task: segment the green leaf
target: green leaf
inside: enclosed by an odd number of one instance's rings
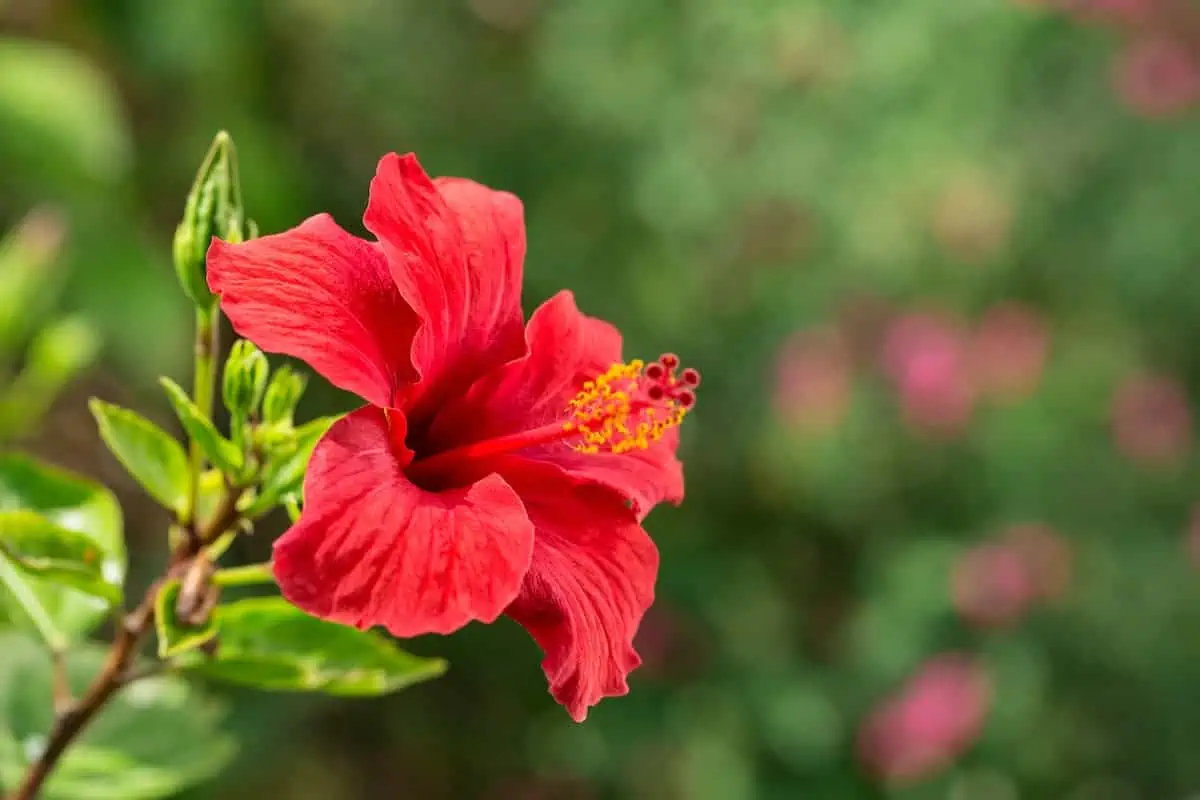
[[[101,436],[116,457],[153,498],[169,509],[181,514],[186,510],[188,500],[189,468],[186,454],[179,443],[153,423],[134,412],[93,398],[89,405],[98,425]]]
[[[40,463],[20,454],[0,454],[0,514],[32,512],[58,528],[85,539],[96,548],[101,577],[109,585],[120,586],[125,579],[126,557],[120,508],[112,494],[103,487],[85,479]],[[0,590],[0,621],[24,621],[24,614],[15,613],[11,595],[15,580],[23,584],[17,591],[31,591],[55,626],[69,637],[89,632],[109,611],[108,601],[51,579],[47,575],[35,576],[14,567],[10,570],[7,594]]]
[[[259,495],[246,511],[248,517],[253,518],[269,511],[286,495],[300,491],[309,460],[317,443],[339,417],[330,416],[317,418],[295,429],[294,444],[272,458],[269,462]]]
[[[211,463],[228,475],[237,476],[240,472],[244,463],[242,453],[234,444],[219,433],[213,424],[190,399],[185,391],[167,377],[161,377],[160,381],[181,423],[188,435],[198,446]]]
[[[6,557],[24,573],[58,584],[70,586],[87,594],[104,599],[111,606],[122,604],[123,594],[121,585],[110,581],[105,573],[111,576],[121,571],[118,565],[106,565],[99,549],[88,536],[61,528],[40,515],[30,511],[19,510],[0,512],[0,557]]]
[[[191,626],[178,619],[176,613],[176,606],[181,589],[181,582],[175,578],[165,583],[157,595],[155,605],[155,620],[158,642],[158,656],[163,659],[171,658],[180,654],[200,647],[214,638],[217,634],[217,629],[211,616],[202,626]]]
[[[125,688],[104,708],[68,750],[42,791],[41,800],[147,800],[169,797],[218,773],[231,759],[235,748],[230,738],[218,728],[224,712],[175,676],[162,675],[140,679]],[[28,759],[44,747],[46,735],[52,724],[52,672],[48,656],[29,638],[13,634],[0,634],[0,753],[0,784],[12,789],[28,767]],[[102,666],[106,651],[93,645],[83,645],[66,658],[70,680],[77,697]]]
[[[373,696],[389,693],[443,674],[447,666],[443,660],[417,657],[398,648],[382,635],[312,618],[280,597],[262,597],[242,600],[218,608],[215,614],[219,645],[213,658],[190,652],[180,666],[213,678],[273,691],[317,691],[339,696]]]
[[[27,625],[37,632],[45,645],[51,652],[59,653],[67,650],[68,642],[66,634],[60,630],[45,608],[41,600],[24,579],[16,566],[5,557],[0,557],[0,587],[3,591],[10,615],[19,623]]]

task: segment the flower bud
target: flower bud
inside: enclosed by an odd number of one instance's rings
[[[174,265],[184,291],[197,306],[206,311],[214,305],[215,297],[209,290],[205,273],[206,252],[213,235],[231,242],[245,241],[248,230],[241,199],[234,146],[229,135],[223,131],[218,133],[198,173],[187,199],[183,218],[176,231],[173,246]]]
[[[65,222],[57,212],[46,209],[36,209],[28,214],[12,231],[0,238],[0,349],[4,349],[18,339],[28,334],[39,311],[47,305],[56,286],[54,265],[65,235]]]
[[[267,388],[263,408],[263,421],[268,425],[284,424],[289,427],[292,423],[294,411],[306,387],[306,378],[285,365],[276,370]]]
[[[31,429],[44,414],[65,385],[76,375],[91,364],[99,350],[99,338],[95,330],[79,317],[66,317],[53,322],[37,333],[31,343],[25,358],[23,369],[9,381],[0,375],[0,441]]]
[[[255,412],[262,401],[267,382],[269,367],[268,361],[261,351],[251,342],[243,339],[234,342],[224,368],[223,379],[223,396],[226,407],[233,416],[243,418]]]
[[[27,369],[33,370],[48,380],[52,380],[59,385],[65,384],[76,374],[90,365],[96,357],[99,347],[99,337],[94,328],[79,316],[70,316],[55,321],[43,328],[31,344],[26,360]]]

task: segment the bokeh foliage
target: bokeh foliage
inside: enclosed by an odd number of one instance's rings
[[[161,412],[155,377],[185,373],[190,313],[169,265],[170,241],[197,154],[221,127],[237,139],[247,210],[268,233],[325,210],[357,232],[371,170],[382,152],[415,150],[431,173],[467,175],[522,196],[529,226],[526,309],[566,286],[587,311],[618,323],[635,355],[674,350],[705,373],[699,406],[683,432],[689,500],[648,519],[664,555],[658,600],[638,643],[646,660],[629,697],[603,704],[577,727],[545,695],[535,646],[511,623],[412,644],[416,652],[447,656],[453,668],[443,680],[388,700],[349,704],[230,694],[231,722],[250,743],[226,779],[189,797],[644,798],[1167,798],[1200,790],[1194,696],[1200,649],[1186,634],[1200,615],[1200,593],[1184,539],[1198,488],[1188,399],[1199,392],[1200,265],[1200,153],[1195,110],[1151,115],[1120,71],[1122,56],[1153,31],[1017,0],[891,3],[862,0],[694,0],[682,2],[490,0],[317,2],[10,1],[0,4],[0,227],[11,228],[32,206],[53,205],[66,220],[64,307],[86,314],[106,341],[103,372]],[[913,426],[881,360],[893,319],[935,313],[967,331],[999,302],[1018,302],[1044,320],[1050,353],[1035,389],[1013,402],[972,402],[965,424],[934,436]],[[996,692],[979,742],[954,764],[914,787],[882,788],[859,764],[855,731],[873,707],[933,654],[952,648],[977,654]],[[950,577],[962,553],[1002,528],[1032,521],[1053,527],[1073,550],[1072,581],[1061,599],[1012,628],[981,630],[955,610]],[[833,330],[843,343],[821,425],[789,406],[778,366],[794,333]],[[1115,426],[1119,387],[1160,374],[1187,393]],[[347,399],[314,384],[301,418],[345,410]],[[157,521],[132,518],[126,527],[148,542]]]

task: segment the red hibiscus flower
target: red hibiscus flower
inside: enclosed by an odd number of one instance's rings
[[[552,694],[578,722],[600,698],[627,693],[626,675],[641,662],[631,643],[641,618],[652,601],[659,554],[640,522],[657,502],[682,500],[683,482],[675,428],[694,401],[699,375],[670,354],[653,363],[622,363],[620,333],[609,324],[582,314],[568,291],[547,300],[524,324],[520,299],[525,240],[522,203],[515,197],[460,178],[429,179],[414,156],[389,154],[379,162],[363,223],[378,241],[358,239],[322,213],[288,231],[233,246],[214,239],[208,255],[208,281],[237,332],[266,349],[300,358],[335,385],[361,397],[368,404],[337,421],[314,451],[304,486],[305,504],[300,520],[274,544],[274,572],[285,598],[313,615],[362,628],[381,625],[398,637],[451,632],[474,620],[490,622],[505,613],[525,627],[541,647]]]

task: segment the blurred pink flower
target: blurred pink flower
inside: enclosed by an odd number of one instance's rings
[[[1139,374],[1127,378],[1117,387],[1112,404],[1112,422],[1115,445],[1124,456],[1139,463],[1163,466],[1184,459],[1190,450],[1193,423],[1188,399],[1183,389],[1175,379],[1163,375]]]
[[[983,316],[974,334],[971,345],[971,363],[977,386],[981,391],[1001,398],[1012,399],[1026,396],[1035,391],[1042,377],[1049,345],[1045,321],[1040,313],[1019,303],[1004,303],[992,307]]]
[[[960,328],[950,321],[934,314],[914,313],[898,317],[887,330],[883,346],[883,361],[885,372],[890,376],[898,391],[904,420],[913,428],[938,435],[953,436],[962,432],[970,421],[974,405],[975,395],[968,365],[966,340]]]
[[[935,657],[923,665],[901,689],[878,706],[867,719],[859,732],[858,747],[859,756],[872,774],[888,782],[899,783],[912,782],[929,776],[942,769],[973,744],[981,733],[992,698],[991,682],[982,665],[968,654],[947,653]]]
[[[981,627],[1003,626],[1015,623],[1027,612],[1035,599],[1036,591],[1034,576],[1027,563],[1016,549],[1004,543],[989,542],[969,550],[959,558],[953,569],[951,578],[952,598],[955,609],[969,623]]]
[[[1142,24],[1153,18],[1163,0],[1062,0],[1061,5],[1065,10],[1083,21],[1119,26],[1129,26]]]
[[[1182,41],[1166,35],[1149,35],[1130,43],[1117,61],[1114,78],[1117,92],[1126,105],[1136,113],[1150,117],[1162,117],[1176,114],[1200,103],[1200,57]]]
[[[776,412],[788,425],[804,430],[824,430],[836,426],[848,410],[851,397],[852,369],[850,349],[840,332],[833,328],[821,327],[796,333],[784,343],[778,356],[775,395]]]
[[[1065,593],[1071,577],[1072,554],[1068,543],[1048,526],[1040,523],[1027,523],[1010,526],[994,539],[969,550],[958,559],[951,573],[951,590],[954,607],[968,623],[981,627],[1012,625],[1026,614],[1035,603],[1057,599]]]
[[[1043,601],[1057,600],[1065,594],[1071,581],[1074,556],[1069,542],[1049,526],[1042,523],[1024,523],[1011,526],[1001,535],[1001,539],[1021,558],[1032,578],[1035,599]]]

